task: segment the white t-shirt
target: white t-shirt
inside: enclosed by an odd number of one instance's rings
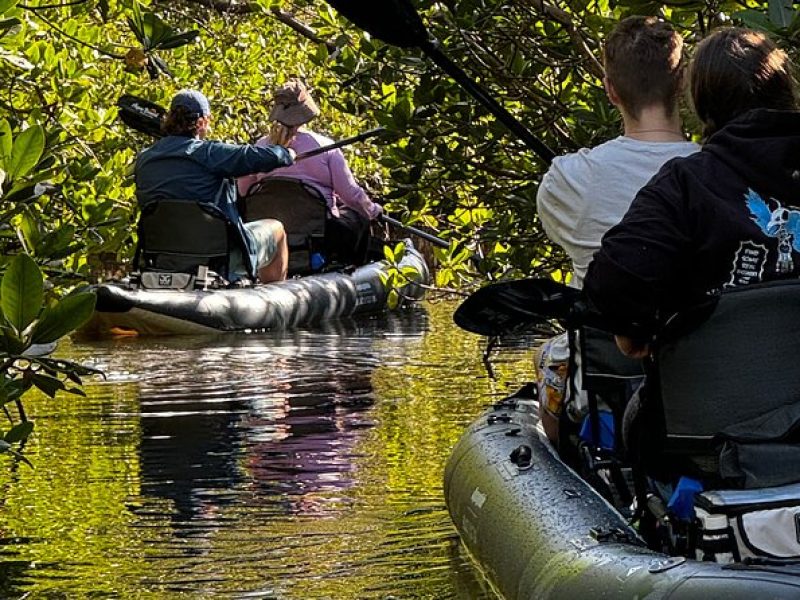
[[[599,247],[602,236],[624,216],[638,191],[656,174],[664,163],[675,157],[687,155],[699,150],[699,146],[691,142],[648,142],[621,136],[590,149],[584,148],[575,153],[555,158],[550,168],[543,178],[537,193],[538,214],[548,237],[563,248],[573,262],[574,276],[571,285],[581,289],[588,266]]]

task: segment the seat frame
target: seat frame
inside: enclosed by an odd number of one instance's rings
[[[221,210],[212,205],[192,200],[166,199],[148,203],[142,209],[137,226],[138,238],[133,264],[140,273],[182,273],[195,275],[200,267],[204,267],[220,277],[227,279],[229,275],[229,264],[231,252],[236,246],[235,241],[239,238],[235,227]]]
[[[310,183],[295,178],[275,176],[266,178],[252,185],[245,195],[239,199],[239,210],[245,222],[268,218],[280,221],[286,233],[289,250],[289,275],[303,275],[319,271],[323,268],[315,262],[315,254],[321,257],[326,256],[325,239],[329,211],[327,202],[322,192]]]

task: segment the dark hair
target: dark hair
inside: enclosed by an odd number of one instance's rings
[[[171,109],[165,116],[161,124],[161,130],[164,135],[171,135],[193,137],[197,134],[197,122],[200,117],[200,115],[183,106],[178,106]]]
[[[698,45],[691,66],[691,95],[695,111],[703,124],[705,137],[725,126],[731,120],[752,109],[765,108],[790,110],[797,108],[797,100],[790,61],[786,53],[763,33],[743,28],[727,28],[714,31]]]
[[[622,20],[608,36],[604,46],[604,64],[607,78],[616,92],[625,110],[638,119],[643,108],[657,104],[661,105],[670,112],[674,112],[681,89],[683,72],[682,51],[683,39],[669,24],[654,17],[633,16]]]

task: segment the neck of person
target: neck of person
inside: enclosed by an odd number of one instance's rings
[[[677,110],[669,113],[660,105],[643,107],[636,119],[626,111],[622,109],[624,136],[641,141],[672,143],[687,141],[682,129],[680,117]]]

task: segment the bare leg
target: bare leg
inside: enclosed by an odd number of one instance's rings
[[[544,431],[547,437],[554,446],[558,447],[559,437],[559,424],[557,419],[552,415],[546,411],[540,406],[539,414]]]
[[[546,398],[540,398],[539,407],[539,415],[541,424],[546,435],[550,441],[554,446],[558,446],[559,434],[559,424],[557,418],[544,409]],[[534,364],[537,382],[542,381],[544,376],[539,367],[541,361],[544,344],[536,350]]]
[[[271,262],[266,266],[260,268],[258,272],[259,280],[263,283],[278,281],[282,281],[287,279],[289,251],[285,232],[282,226],[279,231],[275,231],[275,239],[277,246],[277,251]]]

